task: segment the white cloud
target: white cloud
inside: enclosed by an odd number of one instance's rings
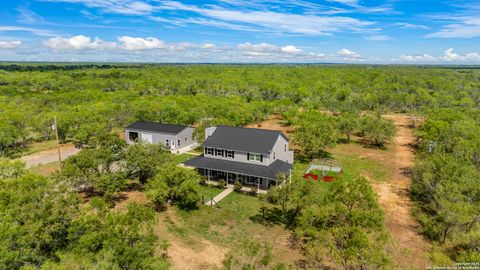
[[[20,41],[0,41],[0,49],[11,49],[16,48],[21,46],[22,42]]]
[[[443,52],[443,55],[436,57],[432,56],[428,54],[418,55],[401,55],[400,58],[401,61],[410,62],[414,62],[429,63],[433,62],[454,63],[476,63],[480,62],[480,53],[468,53],[464,55],[456,53],[453,48],[449,48]]]
[[[41,36],[55,36],[56,34],[49,30],[34,28],[29,27],[13,26],[0,26],[0,31],[15,31],[30,32],[36,35]]]
[[[237,23],[252,25],[263,28],[262,30],[279,33],[283,32],[310,35],[325,35],[345,30],[360,31],[375,23],[354,18],[341,16],[321,16],[306,14],[295,14],[263,10],[245,11],[234,9],[227,9],[212,5],[207,7],[201,7],[193,5],[186,5],[182,3],[173,1],[164,1],[162,9],[168,10],[180,10],[197,13],[202,16],[211,18],[222,22]],[[200,24],[202,21],[198,21]]]
[[[387,41],[393,39],[389,36],[385,35],[370,35],[372,36],[367,36],[363,38],[370,41]]]
[[[480,17],[460,16],[459,17],[447,18],[449,17],[443,19],[450,19],[456,22],[451,24],[446,25],[440,30],[436,32],[426,35],[426,37],[431,38],[471,38],[480,37]]]
[[[353,51],[351,51],[347,49],[342,49],[338,51],[337,54],[342,57],[348,59],[358,59],[363,57],[358,53]]]
[[[202,49],[211,50],[216,48],[216,45],[212,43],[205,43],[201,45],[201,47]]]
[[[296,54],[302,52],[302,50],[292,45],[288,45],[283,47],[282,46],[281,51],[287,53]]]
[[[468,61],[468,62],[472,61],[476,62],[480,61],[480,54],[478,53],[469,53],[465,55],[461,55],[457,53],[455,53],[453,48],[448,48],[450,49],[445,50],[443,56],[439,57],[439,59],[444,61],[451,62],[457,62]]]
[[[423,54],[421,55],[401,55],[400,58],[401,61],[410,62],[434,62],[438,60],[434,57],[428,54]]]
[[[67,49],[78,50],[86,50],[107,49],[112,49],[116,47],[116,42],[106,42],[101,39],[97,38],[92,39],[88,37],[82,35],[78,35],[68,38],[59,37],[51,38],[44,43],[44,45],[52,49],[57,50],[63,50]]]
[[[359,1],[360,0],[326,0],[330,2],[335,2],[348,5],[358,5]]]
[[[168,48],[167,44],[163,41],[153,37],[142,38],[138,38],[127,36],[123,36],[118,38],[118,41],[121,42],[120,48],[127,50],[144,50],[159,49],[163,49]]]
[[[88,7],[95,8],[100,8],[105,12],[121,14],[126,15],[147,15],[151,13],[157,8],[143,1],[129,0],[44,0],[42,1],[55,2],[60,2],[71,3],[82,4]]]
[[[423,25],[418,24],[414,24],[408,23],[401,22],[397,23],[394,23],[394,25],[404,29],[422,29],[426,30],[431,28],[430,27]]]
[[[262,52],[272,52],[279,51],[279,49],[277,46],[263,42],[258,44],[252,44],[248,42],[245,43],[241,44],[240,44],[236,47],[242,51],[257,52],[257,53]]]

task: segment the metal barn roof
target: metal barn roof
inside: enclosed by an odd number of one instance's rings
[[[126,127],[126,129],[139,130],[144,131],[148,131],[158,133],[178,134],[185,129],[189,126],[184,125],[166,124],[155,122],[142,121],[138,121],[133,123]]]

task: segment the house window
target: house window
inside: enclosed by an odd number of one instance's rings
[[[188,138],[186,136],[185,138],[185,142],[188,142]]]
[[[138,141],[139,134],[137,133],[139,132],[129,132],[129,140],[132,141]]]
[[[207,155],[213,155],[213,148],[205,148],[205,151]]]
[[[169,146],[169,140],[167,138],[165,143],[168,148]]]
[[[178,140],[178,142],[177,146],[180,146],[180,141],[182,140]]]
[[[231,151],[227,150],[226,153],[226,157],[233,158],[234,158],[234,151]]]
[[[222,149],[215,149],[215,155],[218,156],[223,156],[221,157],[225,156],[222,154],[224,154],[224,150]]]
[[[261,154],[255,154],[249,153],[248,156],[248,160],[262,162],[263,160],[263,158]]]
[[[285,153],[287,150],[287,144],[285,144]]]
[[[273,152],[273,160],[275,160],[275,152]]]

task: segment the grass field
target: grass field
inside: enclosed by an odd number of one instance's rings
[[[60,168],[60,163],[57,161],[49,163],[46,164],[43,164],[29,168],[28,170],[34,173],[46,176],[50,175],[56,171]]]

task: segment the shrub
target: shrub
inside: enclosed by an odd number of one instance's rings
[[[252,195],[256,195],[258,191],[258,188],[255,186],[251,186],[251,189],[249,193]]]
[[[218,183],[218,187],[221,188],[225,188],[226,187],[226,183],[225,180],[219,180]]]
[[[208,180],[207,176],[203,176],[199,181],[199,184],[202,185],[206,185],[207,183],[207,178]]]
[[[240,192],[243,186],[243,185],[240,181],[236,181],[234,185],[234,191],[239,192]]]

